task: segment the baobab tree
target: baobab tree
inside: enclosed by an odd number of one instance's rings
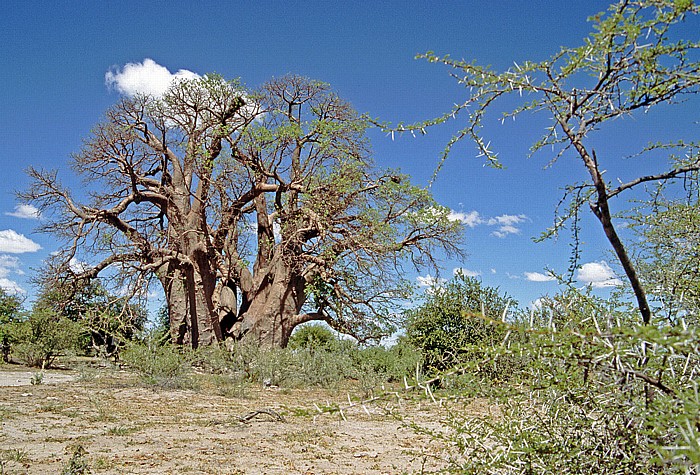
[[[377,171],[372,162],[363,119],[325,84],[294,75],[272,80],[256,92],[245,92],[239,83],[212,76],[175,82],[161,98],[142,96],[123,99],[110,109],[72,159],[74,170],[83,177],[88,197],[82,203],[75,192],[61,184],[57,172],[29,169],[33,185],[20,196],[40,208],[48,218],[42,229],[60,238],[64,244],[52,259],[50,277],[79,282],[107,274],[136,289],[151,280],[159,282],[165,293],[173,343],[196,347],[230,338],[253,340],[264,346],[285,346],[294,327],[306,321],[320,320],[363,341],[390,332],[395,308],[408,293],[407,267],[435,266],[437,254],[460,254],[460,224],[449,219],[449,210],[436,204],[427,190],[416,187],[396,171]]]

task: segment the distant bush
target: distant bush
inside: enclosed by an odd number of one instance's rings
[[[325,326],[309,325],[300,329],[292,338],[288,347],[267,349],[250,342],[236,342],[229,340],[223,344],[204,347],[194,350],[173,347],[169,344],[159,344],[159,336],[156,332],[145,336],[140,343],[130,343],[122,353],[122,361],[137,373],[144,384],[165,388],[192,388],[198,379],[207,378],[201,373],[212,375],[208,380],[221,392],[228,394],[243,394],[242,384],[261,384],[286,387],[316,387],[329,388],[358,384],[363,393],[368,395],[385,383],[402,381],[405,376],[411,378],[420,359],[420,352],[403,339],[393,347],[362,347],[353,341],[339,339]]]
[[[468,359],[479,358],[483,345],[490,345],[502,339],[504,334],[497,322],[501,321],[509,307],[514,306],[514,301],[506,295],[501,295],[497,289],[482,285],[478,279],[458,274],[452,280],[430,290],[424,303],[418,307],[407,312],[407,323],[406,336],[409,343],[422,351],[425,369],[429,371],[440,371],[453,367]]]
[[[75,352],[80,344],[84,329],[78,324],[45,309],[39,309],[33,311],[26,320],[13,323],[11,327],[12,339],[14,343],[12,349],[13,356],[27,365],[34,367],[48,367],[52,365],[57,357]]]
[[[22,311],[21,313],[22,302],[20,298],[15,295],[10,294],[2,288],[0,288],[0,350],[2,357],[0,361],[7,363],[10,361],[10,357],[11,347],[16,337],[14,327],[16,323],[22,320]]]
[[[330,328],[320,324],[307,324],[297,328],[289,339],[288,347],[292,349],[318,349],[331,350],[338,343],[338,339]]]
[[[190,389],[194,387],[194,381],[192,377],[191,355],[186,351],[182,351],[169,345],[155,345],[148,341],[144,343],[131,343],[122,353],[122,360],[133,370],[137,372],[144,384],[165,389]]]

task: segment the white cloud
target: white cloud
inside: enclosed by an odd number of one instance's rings
[[[504,225],[506,226],[501,226],[498,230],[491,233],[491,235],[492,235],[499,238],[504,238],[509,235],[514,234],[518,234],[520,233],[520,229],[514,226],[508,225]]]
[[[158,64],[151,59],[147,58],[141,63],[128,63],[121,69],[116,67],[109,71],[105,75],[105,82],[108,87],[116,90],[122,94],[129,96],[134,96],[138,94],[144,94],[159,97],[163,95],[174,81],[179,80],[187,80],[196,79],[201,76],[191,71],[182,69],[172,74],[167,68]]]
[[[420,276],[416,278],[420,287],[425,287],[430,288],[439,287],[447,281],[442,278],[437,278],[430,275]]]
[[[549,274],[544,274],[537,272],[524,272],[524,277],[525,275],[526,280],[534,282],[546,282],[555,280],[555,277]]]
[[[69,260],[69,267],[73,273],[80,274],[85,272],[90,269],[90,265],[88,263],[79,260],[74,257]]]
[[[489,225],[513,225],[521,223],[527,220],[527,216],[522,214],[518,215],[509,215],[505,214],[492,218],[490,218],[487,223]]]
[[[6,291],[13,294],[24,293],[24,290],[15,282],[9,279],[11,273],[22,275],[23,273],[20,268],[20,262],[17,257],[1,254],[0,255],[0,287]]]
[[[477,211],[472,211],[467,213],[450,210],[447,218],[451,221],[459,221],[463,224],[471,228],[483,223],[482,219]]]
[[[488,226],[498,226],[497,230],[492,232],[491,235],[500,238],[504,238],[509,235],[514,234],[519,234],[521,231],[516,225],[526,221],[528,216],[522,214],[518,215],[509,215],[505,214],[493,218],[489,218],[487,222]]]
[[[595,288],[609,287],[622,285],[622,281],[616,277],[613,271],[605,261],[599,262],[592,262],[584,264],[578,269],[577,275],[577,279],[582,282],[590,285]]]
[[[485,224],[489,226],[496,226],[499,228],[490,235],[502,238],[512,234],[520,234],[521,231],[518,225],[528,220],[527,216],[523,214],[515,215],[511,215],[505,214],[487,219],[481,216],[478,211],[462,212],[450,210],[447,217],[450,221],[458,221],[468,227],[473,228],[479,225]]]
[[[41,218],[39,210],[35,207],[31,205],[25,204],[20,204],[15,206],[15,212],[6,212],[5,214],[9,216],[26,219],[37,219]]]
[[[18,233],[13,230],[2,230],[0,233],[0,252],[14,254],[30,252],[35,252],[41,249],[40,245],[27,238],[23,235]]]
[[[11,294],[22,294],[26,291],[20,287],[17,283],[11,280],[4,278],[0,278],[0,287],[8,293]]]
[[[20,273],[19,268],[19,259],[16,257],[3,254],[0,257],[0,278],[5,278],[9,275],[11,271],[18,273]]]
[[[453,269],[453,273],[455,276],[461,273],[463,276],[468,277],[477,277],[481,275],[481,272],[470,270],[462,267],[458,267]]]

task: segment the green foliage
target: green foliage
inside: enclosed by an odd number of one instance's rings
[[[194,382],[191,376],[191,354],[169,345],[160,345],[154,344],[153,340],[148,340],[144,343],[135,342],[127,346],[122,353],[122,360],[133,370],[137,372],[144,384],[165,389],[188,389],[194,387]]]
[[[687,24],[693,22],[696,30],[700,6],[689,0],[617,0],[606,10],[592,17],[593,32],[577,47],[564,46],[543,61],[525,61],[501,71],[469,61],[454,59],[429,52],[421,56],[429,61],[446,65],[460,85],[466,88],[466,98],[456,100],[454,109],[433,120],[407,126],[397,126],[392,132],[415,131],[459,117],[467,119],[448,144],[443,155],[443,162],[456,143],[466,138],[473,141],[478,152],[492,167],[501,167],[497,151],[491,148],[484,124],[499,117],[503,124],[506,119],[526,116],[528,121],[543,119],[546,125],[540,137],[530,146],[531,155],[540,152],[550,154],[550,165],[563,156],[576,155],[587,175],[586,179],[566,186],[564,196],[556,210],[554,224],[542,237],[554,237],[569,225],[572,236],[572,275],[580,254],[580,219],[582,210],[590,209],[603,228],[633,290],[642,321],[648,324],[652,317],[644,286],[624,243],[616,231],[615,220],[610,211],[609,200],[640,185],[677,179],[696,179],[700,166],[700,149],[693,139],[677,139],[626,152],[617,149],[603,150],[594,146],[596,133],[615,120],[631,116],[640,118],[652,108],[665,104],[677,104],[700,92],[700,65],[697,54],[700,43],[697,38],[683,39],[684,30],[693,31]],[[609,182],[604,170],[609,169],[606,161],[614,161],[626,156],[651,155],[656,163],[661,153],[667,153],[667,165],[652,174]]]
[[[424,303],[420,306],[407,312],[407,326],[406,333],[408,341],[423,352],[424,367],[429,370],[444,370],[470,358],[478,358],[483,345],[489,345],[502,339],[503,334],[497,322],[503,319],[513,302],[507,295],[501,295],[497,289],[485,286],[477,279],[459,273],[450,281],[429,290]]]
[[[153,329],[153,338],[157,341],[165,343],[170,340],[170,317],[168,308],[167,303],[164,303],[158,310],[156,317],[155,326]]]
[[[14,334],[13,327],[16,322],[20,321],[22,316],[21,311],[22,301],[18,296],[10,294],[0,287],[0,349],[2,352],[2,357],[1,362],[9,363],[11,346],[14,339]]]
[[[71,457],[61,471],[61,475],[88,475],[92,473],[85,457],[87,454],[87,450],[82,445],[78,445],[73,448],[73,451]]]
[[[147,338],[142,342],[129,344],[122,354],[122,361],[140,376],[141,381],[146,385],[163,388],[194,388],[201,384],[214,385],[218,393],[229,396],[242,396],[245,384],[288,387],[310,387],[333,388],[357,385],[365,395],[371,394],[383,385],[403,381],[404,377],[411,378],[420,359],[419,351],[403,340],[391,348],[379,347],[362,347],[350,340],[338,340],[329,332],[332,338],[320,346],[315,338],[297,339],[298,346],[285,348],[262,348],[251,342],[237,342],[227,341],[225,345],[203,347],[193,351],[183,348],[176,349],[169,345],[158,345],[155,340]],[[311,324],[311,329],[301,335],[328,335],[325,328],[315,329]]]
[[[563,331],[578,331],[585,332],[600,326],[610,326],[614,324],[618,326],[625,324],[633,325],[634,321],[630,319],[629,306],[615,298],[603,299],[594,295],[591,288],[580,289],[570,286],[557,294],[540,298],[534,308],[527,315],[521,312],[517,316],[522,323],[532,328],[542,328]]]
[[[291,336],[287,346],[292,349],[308,349],[312,350],[317,349],[328,350],[334,347],[337,343],[338,339],[328,327],[320,324],[309,324],[298,327]]]
[[[560,325],[551,325],[546,318],[540,324],[497,322],[508,338],[496,345],[484,345],[481,360],[467,360],[449,372],[469,376],[469,392],[461,390],[460,395],[489,399],[492,410],[488,414],[476,415],[452,412],[441,431],[428,432],[452,449],[449,472],[470,474],[491,473],[505,474],[534,473],[586,474],[639,473],[696,473],[700,467],[700,405],[698,379],[700,372],[700,334],[696,327],[633,325],[634,316],[629,312],[627,318],[618,318],[621,306],[614,301],[606,302],[572,290],[552,300],[551,309],[562,313]],[[505,365],[512,376],[507,385],[495,384],[486,368]],[[518,358],[519,365],[508,365],[509,358]]]
[[[16,295],[10,294],[4,289],[0,287],[0,323],[5,323],[10,322],[16,319],[20,313],[22,305],[22,300]]]
[[[31,379],[30,380],[31,385],[39,385],[43,383],[43,379],[44,375],[43,372],[38,372],[33,374]]]
[[[45,309],[35,309],[26,320],[12,324],[13,355],[28,366],[39,367],[49,367],[57,357],[69,353],[75,352],[79,345],[83,331],[80,325],[66,318]]]
[[[322,349],[304,348],[293,353],[296,370],[290,382],[292,385],[305,387],[312,386],[326,388],[332,388],[337,387],[351,379],[357,379],[356,363],[352,356],[357,349],[355,345],[348,341],[341,341],[332,347]]]
[[[661,315],[671,324],[678,323],[682,317],[689,323],[698,325],[700,312],[700,256],[697,245],[700,241],[700,188],[697,172],[686,179],[685,186],[687,193],[685,197],[673,199],[666,195],[667,186],[657,188],[647,201],[641,202],[635,210],[626,216],[634,233],[633,247],[635,251],[637,268],[652,300],[657,306],[657,313]]]
[[[143,307],[109,293],[98,279],[86,282],[79,282],[71,284],[57,282],[50,280],[43,283],[35,308],[40,309],[48,309],[70,320],[78,323],[86,329],[81,344],[81,350],[86,353],[94,351],[106,356],[116,355],[120,347],[136,337],[139,332],[143,330],[148,315]]]

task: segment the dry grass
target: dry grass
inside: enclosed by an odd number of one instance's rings
[[[83,458],[94,474],[147,474],[170,473],[213,474],[385,474],[413,473],[440,467],[440,448],[427,438],[416,435],[405,423],[412,421],[436,427],[445,410],[436,405],[388,398],[368,406],[348,405],[348,393],[319,390],[285,390],[248,387],[233,397],[221,391],[221,383],[202,376],[197,390],[156,390],[140,387],[136,377],[128,373],[105,369],[91,374],[90,378],[52,384],[0,387],[0,437],[2,474],[31,474],[62,473],[78,447],[86,449]],[[283,422],[261,414],[246,423],[240,422],[239,417],[261,409],[269,409],[285,417]],[[318,414],[317,407],[345,407],[343,420],[338,413]],[[7,366],[0,370],[0,378],[8,379]]]

